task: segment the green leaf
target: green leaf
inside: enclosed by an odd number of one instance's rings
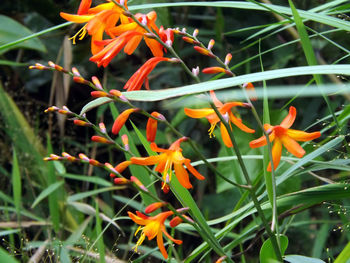
[[[27,28],[16,21],[4,15],[0,15],[0,44],[1,46],[14,41],[32,34],[32,32]],[[19,48],[23,48],[35,50],[43,52],[47,51],[45,47],[42,43],[38,38],[36,38],[20,43],[16,45],[15,44],[8,46],[5,48],[0,48],[0,54],[1,54],[11,49]]]
[[[117,190],[122,188],[118,186],[115,187],[109,187],[93,190],[85,192],[72,195],[67,198],[68,203],[69,202],[72,202],[83,199],[87,197],[93,196],[98,194],[100,193]]]
[[[112,183],[106,180],[96,176],[89,176],[81,175],[66,173],[64,174],[60,174],[61,177],[67,178],[75,180],[88,182],[104,186],[108,187],[113,185]]]
[[[3,123],[0,127],[11,140],[14,146],[16,147],[18,160],[22,167],[26,167],[27,171],[33,180],[42,185],[46,185],[47,180],[46,175],[46,164],[42,159],[44,155],[45,151],[38,137],[31,128],[23,115],[12,99],[4,90],[0,82],[0,113]]]
[[[134,130],[135,130],[136,134],[141,142],[146,151],[147,151],[148,155],[156,155],[156,153],[151,150],[150,145],[150,144],[141,132],[137,127],[132,121],[130,121]]]
[[[4,251],[4,249],[0,247],[0,257],[2,262],[11,263],[18,263],[18,261],[7,253],[5,249]]]
[[[271,4],[265,4],[257,5],[253,3],[248,3],[245,1],[213,1],[209,2],[178,2],[174,3],[154,4],[147,4],[141,5],[129,6],[129,10],[141,10],[150,8],[151,9],[162,7],[171,7],[178,6],[182,7],[187,6],[198,6],[202,7],[204,6],[233,8],[253,10],[268,11],[272,10],[278,13],[289,15],[292,15],[292,12],[290,8]],[[307,19],[318,22],[322,24],[326,24],[343,30],[350,31],[350,23],[344,20],[339,19],[323,14],[313,12],[309,11],[297,10],[302,18]]]
[[[298,255],[286,255],[284,258],[285,261],[292,263],[325,263],[324,261],[316,258],[314,258]],[[345,261],[341,261],[344,263],[345,263]]]
[[[350,257],[350,242],[348,242],[348,244],[346,246],[338,256],[334,262],[335,263],[347,263]]]
[[[26,63],[23,63],[17,62],[6,60],[0,60],[0,65],[9,66],[16,66],[18,67],[23,66],[27,66],[30,64]]]
[[[60,224],[60,211],[57,192],[53,191],[48,197],[49,208],[51,220],[53,225],[53,227],[56,233],[58,233]],[[49,162],[47,165],[48,169],[48,173],[47,175],[48,181],[48,185],[46,186],[52,185],[57,182],[57,178],[54,166],[54,163],[59,163],[57,162]],[[47,146],[48,152],[49,154],[53,153],[53,151],[51,141],[49,136],[47,136]]]
[[[276,256],[270,239],[267,239],[263,244],[260,251],[260,263],[271,263],[277,261],[277,256]],[[287,236],[283,235],[280,236],[280,239],[281,253],[283,257],[284,253],[288,246],[288,240]]]
[[[100,261],[99,262],[103,263],[107,262],[105,260],[105,246],[103,240],[103,235],[101,222],[101,218],[100,218],[98,202],[96,202],[96,218],[96,223],[95,228],[97,241],[97,245],[99,256]]]
[[[111,98],[105,97],[100,97],[102,98],[98,98],[86,104],[82,109],[79,115],[81,115],[91,110],[104,104],[105,104],[109,103],[113,101]]]
[[[22,189],[20,172],[19,168],[18,161],[15,149],[14,147],[13,154],[12,174],[12,182],[13,194],[13,198],[15,206],[17,213],[17,220],[20,221],[20,214],[22,198]]]
[[[204,82],[198,84],[194,84],[176,88],[148,91],[143,90],[137,91],[123,92],[123,94],[128,100],[145,101],[157,101],[180,96],[199,93],[212,90],[217,90],[236,86],[248,82],[256,82],[266,80],[297,76],[319,74],[333,74],[350,75],[350,65],[343,64],[345,65],[327,65],[309,66],[297,67],[267,71],[255,73],[247,74],[235,77]]]
[[[38,204],[45,198],[55,191],[61,186],[64,184],[64,181],[60,181],[55,183],[49,186],[39,194],[39,195],[35,200],[32,205],[31,208],[33,208]]]
[[[33,34],[27,35],[29,34],[25,34],[25,36],[18,39],[19,38],[17,38],[11,42],[5,44],[0,46],[0,54],[4,53],[6,49],[7,50],[8,50],[12,48],[16,48],[24,43],[27,43],[39,36],[53,31],[64,27],[69,25],[74,24],[71,22],[66,22],[59,25],[49,28]]]

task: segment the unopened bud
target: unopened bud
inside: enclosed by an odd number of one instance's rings
[[[93,98],[107,97],[108,95],[109,94],[103,91],[93,91],[90,93]]]
[[[153,212],[160,208],[165,206],[166,205],[168,204],[165,202],[155,202],[157,203],[153,203],[149,205],[145,208],[145,213],[147,213],[148,214]]]
[[[103,164],[102,164],[96,160],[94,159],[90,159],[89,162],[91,165],[99,167],[103,167]]]
[[[78,155],[81,160],[84,161],[89,162],[90,159],[85,155],[85,154],[81,153]]]
[[[206,49],[199,46],[194,46],[194,49],[201,54],[211,57],[215,58],[215,56],[211,51]]]
[[[106,128],[104,123],[102,121],[100,124],[99,122],[99,127],[101,132],[104,134],[106,134]]]
[[[93,136],[92,135],[91,140],[94,142],[106,144],[114,144],[114,142],[109,140],[104,137],[100,136]]]
[[[200,70],[198,65],[196,68],[192,68],[192,72],[194,76],[198,76],[199,74],[199,72]]]
[[[114,179],[114,183],[117,185],[123,185],[130,184],[131,182],[131,181],[125,178],[118,178],[120,177]]]
[[[183,40],[188,43],[198,45],[201,43],[197,41],[192,38],[184,36],[185,37],[182,37]]]
[[[213,47],[215,43],[215,40],[211,39],[209,42],[208,46],[208,50],[211,50]]]
[[[73,75],[76,77],[82,77],[77,68],[75,67],[73,67],[72,70]]]
[[[129,149],[129,143],[128,136],[125,134],[121,136],[122,142],[124,145],[125,150],[128,151]]]
[[[197,37],[197,36],[199,32],[198,28],[197,30],[196,28],[193,32],[193,37]]]
[[[44,111],[45,113],[58,111],[59,109],[59,108],[55,106],[52,106],[48,108]]]
[[[73,156],[72,156],[66,152],[62,152],[62,157],[63,157],[69,161],[73,162],[77,160],[77,158]]]
[[[143,185],[139,179],[134,176],[131,176],[130,178],[132,182],[136,184],[140,189],[146,192],[148,192],[148,189]]]
[[[74,82],[87,85],[90,85],[90,82],[86,80],[82,77],[74,76],[73,79]]]
[[[103,90],[103,88],[99,80],[96,76],[93,76],[92,79],[92,81],[96,88],[100,90]]]
[[[93,125],[85,121],[81,120],[74,120],[73,123],[78,126],[89,127],[90,127],[92,126]]]
[[[232,54],[230,53],[228,53],[225,58],[225,65],[229,65],[230,62],[232,58]]]

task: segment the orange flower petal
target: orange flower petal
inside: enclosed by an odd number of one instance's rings
[[[92,1],[93,0],[82,0],[79,6],[77,13],[79,15],[85,14],[87,13],[89,8],[90,8]]]
[[[128,214],[129,216],[136,224],[141,225],[145,225],[147,222],[148,221],[144,219],[146,218],[139,217],[141,216],[136,215],[131,212],[128,211]],[[147,217],[146,215],[145,217]]]
[[[188,170],[199,180],[203,180],[206,178],[198,172],[190,163],[190,160],[189,159],[185,159],[185,161],[184,162]]]
[[[224,143],[226,147],[233,147],[229,134],[226,128],[222,122],[220,122],[220,129],[222,138]]]
[[[150,145],[152,151],[157,152],[164,152],[168,151],[168,150],[161,148],[158,147],[156,143],[152,142]]]
[[[280,126],[282,126],[282,127],[287,129],[291,127],[295,120],[297,112],[295,107],[291,106],[289,109],[289,113],[288,114],[281,123]]]
[[[305,153],[305,151],[295,140],[288,136],[282,136],[281,139],[283,144],[289,152],[299,158],[301,158]]]
[[[141,157],[133,157],[129,160],[134,164],[141,165],[153,165],[161,161],[162,160],[162,156],[160,155],[155,155],[157,156]]]
[[[184,165],[180,164],[175,163],[174,165],[175,173],[176,176],[181,185],[187,189],[192,188],[192,186],[189,180],[189,176],[187,171],[186,170],[183,166]]]
[[[126,45],[124,49],[124,52],[129,55],[131,55],[133,53],[140,43],[142,39],[142,36],[134,36],[134,37],[130,39],[128,43]]]
[[[60,12],[60,16],[64,19],[71,22],[78,23],[85,23],[95,17],[92,15],[75,15],[62,12]]]
[[[290,129],[288,129],[286,133],[286,134],[292,138],[297,141],[309,141],[320,137],[321,135],[321,133],[319,132],[315,132],[309,133],[302,131]]]
[[[161,227],[162,232],[164,233],[167,238],[168,238],[173,242],[179,245],[183,244],[182,243],[182,240],[178,240],[173,238],[166,230],[165,227]]]
[[[186,115],[192,118],[202,118],[214,113],[214,110],[209,108],[197,109],[184,108],[184,111]]]
[[[272,148],[272,155],[274,167],[275,170],[278,166],[281,158],[282,150],[282,143],[280,139],[278,138],[277,137]],[[271,162],[270,162],[267,168],[267,171],[271,172],[272,170],[271,166]]]
[[[245,132],[249,133],[253,133],[256,131],[253,129],[251,129],[244,125],[241,120],[235,117],[232,113],[231,111],[230,114],[229,114],[231,122],[235,125],[240,129]]]
[[[153,56],[158,57],[163,57],[163,47],[157,40],[145,37],[144,39],[146,44],[152,52]]]
[[[157,236],[157,244],[159,248],[160,251],[165,259],[169,258],[168,257],[167,251],[166,250],[164,246],[162,232],[159,232]]]
[[[210,92],[211,99],[212,97],[213,102],[215,105],[215,106],[219,108],[223,106],[223,103],[217,99],[217,98],[214,91],[212,89]]]

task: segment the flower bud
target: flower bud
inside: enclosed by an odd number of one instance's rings
[[[215,56],[211,51],[206,49],[199,46],[194,46],[194,49],[201,54],[204,55],[214,58],[215,58]]]
[[[78,126],[89,127],[90,127],[93,125],[89,123],[82,120],[74,120],[73,123]]]
[[[103,89],[103,88],[99,80],[96,76],[93,76],[92,79],[92,81],[96,88],[102,91]]]
[[[164,206],[168,204],[165,202],[156,202],[154,203],[153,203],[149,205],[145,208],[145,213],[149,214],[150,213],[151,213]]]
[[[225,65],[229,65],[230,62],[232,58],[232,54],[228,53],[225,58]]]
[[[213,39],[212,38],[209,42],[208,46],[208,50],[211,50],[213,47],[215,43],[215,40]]]
[[[94,142],[106,144],[114,144],[114,142],[109,140],[104,137],[98,136],[93,136],[92,135],[91,140]]]

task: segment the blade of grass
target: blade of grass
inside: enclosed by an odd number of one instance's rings
[[[210,81],[185,86],[176,88],[146,91],[142,90],[138,91],[123,92],[123,94],[128,100],[145,101],[157,101],[180,96],[205,92],[206,91],[223,89],[243,84],[243,83],[252,82],[297,76],[320,74],[331,74],[350,75],[350,65],[343,64],[345,65],[328,65],[308,66],[288,68],[284,69],[272,70],[262,72],[247,74],[235,77]]]
[[[17,221],[20,222],[21,220],[21,215],[20,215],[22,200],[22,188],[20,172],[18,162],[17,156],[15,148],[13,150],[12,177],[12,182],[13,196],[14,204],[16,209],[17,215]]]
[[[59,181],[50,185],[42,191],[39,195],[34,201],[31,207],[32,208],[36,207],[40,202],[54,192],[60,187],[64,184],[64,181]]]
[[[102,232],[101,219],[99,213],[99,207],[98,202],[94,202],[96,203],[95,211],[96,209],[96,223],[95,228],[96,236],[98,239],[97,243],[97,247],[99,254],[99,262],[103,263],[107,262],[105,260],[105,247],[103,239],[103,235],[100,233]]]
[[[60,211],[59,207],[57,191],[52,191],[48,196],[49,209],[50,213],[51,221],[53,225],[53,228],[56,233],[58,233],[60,225]],[[48,162],[50,163],[47,163],[48,171],[48,176],[47,174],[48,180],[48,184],[47,186],[53,185],[58,182],[57,179],[55,170],[54,165],[52,162]],[[49,136],[47,136],[47,146],[48,152],[49,154],[53,153],[51,141]],[[64,192],[64,188],[62,186],[61,191]]]

